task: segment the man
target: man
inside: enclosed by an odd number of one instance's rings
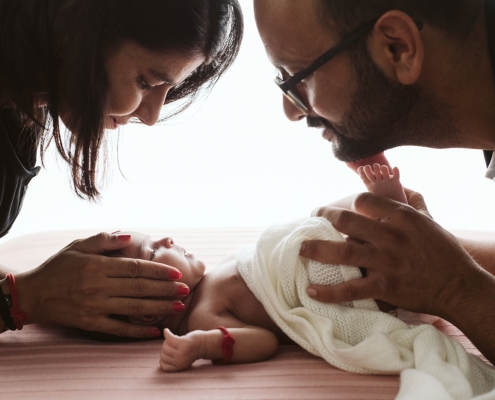
[[[279,72],[276,82],[285,93],[283,107],[288,118],[295,121],[306,118],[309,126],[323,128],[323,138],[331,142],[337,159],[357,165],[379,161],[384,150],[401,145],[415,145],[439,148],[456,147],[495,150],[495,83],[490,49],[495,53],[495,1],[476,0],[255,0],[256,21],[268,56]],[[366,267],[366,277],[334,287],[312,286],[308,288],[308,295],[323,302],[342,302],[368,298],[380,299],[407,310],[438,315],[459,327],[491,362],[495,362],[495,245],[457,239],[432,220],[420,194],[408,190],[408,206],[367,193],[357,196],[351,211],[326,206],[319,210],[337,229],[351,238],[345,242],[310,241],[303,244],[300,255],[326,263]]]

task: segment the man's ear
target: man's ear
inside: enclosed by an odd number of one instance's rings
[[[404,85],[409,85],[415,83],[420,77],[423,65],[424,57],[424,48],[423,43],[419,29],[412,18],[406,14],[400,11],[389,11],[381,16],[377,22],[368,40],[369,53],[374,61],[389,79]]]

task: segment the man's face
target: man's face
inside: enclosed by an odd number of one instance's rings
[[[296,120],[307,118],[308,126],[323,128],[322,136],[331,142],[335,156],[342,161],[355,161],[375,155],[387,149],[401,145],[421,145],[433,147],[442,147],[442,133],[449,132],[451,139],[454,128],[446,112],[440,110],[447,108],[417,84],[405,86],[388,78],[373,61],[367,51],[366,40],[363,39],[318,69],[295,88],[310,111],[306,117],[284,97],[284,111],[289,119]],[[338,43],[341,39],[318,20],[319,0],[286,0],[282,2],[273,0],[255,0],[255,9],[258,28],[270,60],[283,75],[284,80],[310,65],[316,58]]]

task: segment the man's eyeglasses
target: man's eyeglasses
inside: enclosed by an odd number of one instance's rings
[[[308,113],[308,109],[296,91],[294,91],[294,87],[307,77],[347,48],[356,41],[371,30],[379,19],[375,19],[363,25],[315,60],[309,67],[297,73],[287,80],[285,82],[280,72],[279,72],[275,79],[275,83],[283,92],[286,98],[297,108],[306,115]],[[421,21],[414,21],[419,30],[422,30],[424,23]]]

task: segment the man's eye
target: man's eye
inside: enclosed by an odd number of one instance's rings
[[[155,257],[156,253],[156,249],[153,249],[151,252],[150,257],[150,261],[152,261]]]

